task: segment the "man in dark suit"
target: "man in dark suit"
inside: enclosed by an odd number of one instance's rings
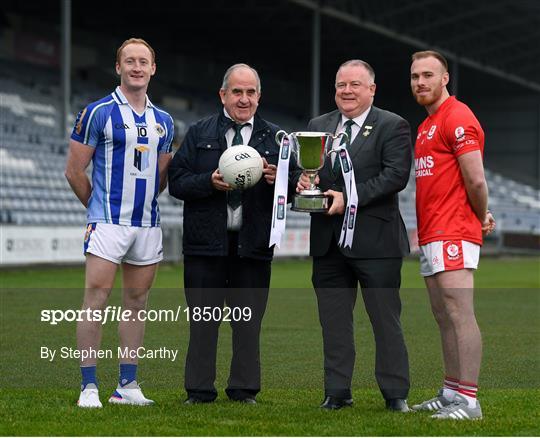
[[[327,214],[315,213],[311,216],[310,253],[313,258],[313,272],[312,281],[316,292],[324,345],[325,397],[321,408],[334,409],[352,405],[351,382],[355,359],[353,312],[357,295],[357,286],[360,282],[364,303],[372,325],[376,344],[375,376],[388,409],[404,412],[409,410],[406,401],[409,388],[408,357],[400,322],[401,304],[399,294],[402,258],[409,253],[407,233],[399,211],[398,192],[406,187],[411,166],[411,146],[410,127],[404,119],[395,114],[373,106],[376,85],[374,72],[370,65],[361,60],[350,60],[341,65],[336,75],[335,98],[338,109],[309,121],[308,130],[334,133],[347,132],[350,141],[340,143],[347,147],[353,165],[358,195],[358,207],[352,247],[346,248],[338,246],[345,211],[344,184],[339,162],[333,153],[319,173],[319,186],[330,197],[331,205]],[[310,186],[304,173],[298,181],[297,191]]]
[[[182,145],[173,158],[169,171],[169,190],[171,195],[184,201],[183,235],[185,299],[191,311],[190,326],[190,337],[185,370],[185,388],[187,392],[187,404],[211,402],[218,396],[214,383],[216,375],[216,354],[221,312],[215,310],[226,304],[230,309],[238,308],[245,312],[238,321],[230,315],[233,341],[233,352],[226,394],[232,400],[255,405],[255,398],[260,389],[259,335],[268,297],[273,249],[268,247],[270,233],[274,187],[279,150],[274,138],[279,128],[256,114],[261,88],[259,76],[255,70],[246,64],[234,64],[225,73],[220,93],[223,109],[216,114],[201,120],[191,126]],[[257,150],[263,158],[263,178],[253,187],[242,192],[232,191],[218,170],[218,161],[224,150],[239,144],[248,144]],[[207,318],[201,318],[201,312],[206,312]],[[251,314],[247,319],[248,308]]]

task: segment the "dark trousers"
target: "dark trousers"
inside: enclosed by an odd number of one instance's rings
[[[229,377],[226,392],[229,398],[237,400],[255,396],[260,390],[260,362],[259,339],[261,325],[267,303],[271,269],[271,261],[263,261],[240,257],[236,253],[237,233],[229,233],[229,245],[231,249],[228,257],[192,256],[184,256],[184,280],[186,299],[190,312],[190,337],[185,369],[185,386],[188,396],[204,400],[214,400],[218,395],[215,387],[217,343],[220,320],[194,321],[194,309],[207,307],[211,311],[216,308],[223,308],[224,304],[230,308],[248,308],[252,311],[250,321],[235,321],[231,313],[232,343],[233,351]]]
[[[312,282],[317,296],[320,322],[322,329],[324,353],[324,375],[325,395],[344,398],[351,398],[351,383],[355,357],[353,312],[357,295],[357,284],[360,283],[364,302],[373,330],[376,346],[375,376],[384,399],[407,398],[410,385],[408,357],[400,322],[401,304],[399,294],[402,258],[376,259],[356,259],[344,257],[334,243],[329,253],[321,257],[314,257]]]

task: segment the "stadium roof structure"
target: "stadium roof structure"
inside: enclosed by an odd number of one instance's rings
[[[87,3],[72,2],[73,26],[125,34],[151,31],[152,26],[158,29],[162,37],[169,39],[172,50],[214,55],[242,53],[256,47],[275,47],[274,52],[265,51],[264,55],[271,58],[277,70],[281,60],[290,62],[291,55],[296,56],[299,48],[303,53],[299,60],[309,60],[312,37],[313,11],[318,11],[323,21],[321,31],[324,41],[321,47],[325,52],[329,48],[338,52],[347,47],[356,46],[367,60],[382,56],[391,40],[409,47],[409,51],[433,48],[441,51],[450,59],[469,67],[540,92],[540,2],[536,0],[420,0],[413,1],[391,0],[214,0],[161,3],[157,9],[143,0],[113,1],[95,0],[89,8]],[[61,1],[54,2],[6,0],[3,5],[4,11],[13,11],[54,21],[58,20]],[[371,40],[377,35],[383,38],[367,45],[361,42]],[[221,43],[216,51],[216,40]]]
[[[477,0],[473,1],[423,0],[405,2],[400,0],[340,0],[326,1],[304,0],[290,0],[290,2],[303,6],[324,15],[408,45],[419,50],[432,49],[442,52],[448,59],[484,72],[524,86],[540,92],[540,2],[536,0]]]
[[[214,89],[226,66],[236,62],[247,62],[262,73],[263,89],[270,76],[274,82],[293,83],[298,89],[297,96],[266,95],[265,100],[288,99],[295,101],[297,109],[311,107],[311,114],[333,107],[333,84],[337,67],[347,59],[360,58],[369,62],[376,70],[379,102],[410,102],[409,77],[410,56],[416,50],[435,49],[441,51],[450,61],[452,94],[470,97],[537,96],[540,92],[540,2],[536,0],[419,0],[415,1],[389,0],[214,0],[161,3],[156,9],[143,0],[94,1],[90,9],[86,3],[63,0],[55,2],[4,0],[3,13],[13,13],[25,17],[37,17],[41,23],[55,23],[53,35],[60,35],[61,4],[71,4],[71,25],[74,44],[91,44],[93,35],[119,43],[129,36],[142,36],[158,49],[158,65],[163,56],[178,55],[186,62],[196,59],[199,66],[210,60],[215,71],[210,80],[199,86]]]

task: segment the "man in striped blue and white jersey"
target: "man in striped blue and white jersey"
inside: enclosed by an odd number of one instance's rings
[[[138,358],[137,349],[143,345],[144,321],[138,317],[140,311],[145,309],[149,290],[155,275],[158,262],[162,260],[162,237],[157,197],[167,184],[167,169],[171,159],[171,146],[174,133],[172,117],[151,103],[146,94],[149,82],[156,70],[155,52],[147,42],[141,39],[132,38],[125,41],[117,51],[116,71],[120,78],[120,85],[110,95],[89,105],[79,113],[71,137],[66,169],[66,177],[76,195],[88,211],[84,250],[86,257],[86,274],[83,310],[104,311],[113,285],[118,266],[122,264],[123,282],[123,311],[130,310],[132,318],[119,322],[120,351],[128,353],[120,356],[120,375],[118,387],[109,400],[110,403],[146,405],[154,403],[143,395],[136,380]],[[82,385],[78,405],[82,407],[101,407],[96,380],[96,366],[101,338],[101,321],[87,317],[77,325],[77,341],[81,356]],[[93,167],[91,182],[85,171],[92,160]]]

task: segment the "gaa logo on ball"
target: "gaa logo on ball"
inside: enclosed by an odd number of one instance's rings
[[[263,165],[262,159],[259,153],[252,147],[245,145],[237,145],[229,148],[222,154],[219,160],[219,171],[226,183],[230,184],[232,188],[241,190],[249,188],[255,185],[260,179],[262,175]]]

